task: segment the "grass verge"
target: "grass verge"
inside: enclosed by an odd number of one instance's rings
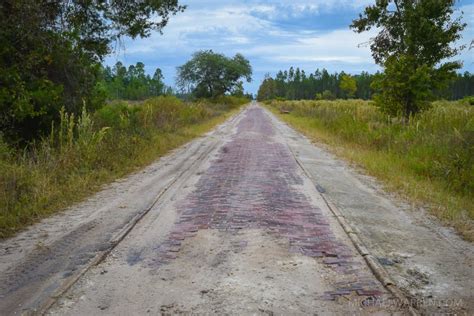
[[[425,207],[446,224],[452,226],[467,240],[474,241],[474,108],[455,102],[437,102],[432,109],[404,123],[390,118],[381,113],[369,102],[358,100],[338,100],[334,101],[275,101],[267,103],[268,108],[282,119],[313,140],[327,144],[333,153],[363,168],[369,174],[381,180],[389,190],[397,192],[417,205]],[[291,114],[281,114],[281,109],[288,110]]]
[[[22,150],[13,149],[0,139],[0,238],[9,237],[25,227],[37,221],[79,201],[99,190],[101,186],[147,165],[159,157],[200,135],[204,134],[236,112],[248,100],[239,98],[227,97],[211,101],[207,100],[190,103],[185,103],[173,97],[160,97],[137,104],[129,104],[125,102],[116,102],[105,106],[95,113],[83,112],[79,119],[62,112],[59,126],[53,126],[50,136],[39,141]]]

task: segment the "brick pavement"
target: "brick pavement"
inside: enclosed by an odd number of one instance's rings
[[[303,184],[302,176],[291,153],[285,144],[277,141],[275,131],[270,120],[261,108],[256,107],[248,110],[245,116],[238,124],[237,132],[221,150],[206,172],[200,178],[196,185],[196,189],[178,206],[180,210],[179,217],[167,239],[157,247],[157,257],[152,266],[159,267],[178,257],[183,241],[196,235],[199,230],[214,229],[234,234],[246,229],[261,229],[278,238],[285,238],[288,242],[288,251],[302,254],[319,260],[338,273],[347,276],[344,281],[333,285],[335,290],[325,293],[323,299],[333,300],[342,295],[377,296],[382,294],[380,285],[373,281],[373,277],[368,277],[362,271],[367,269],[354,261],[351,249],[337,239],[330,226],[327,218],[317,206],[313,205],[306,195],[297,189]],[[233,244],[234,251],[240,251],[246,247],[246,241]]]

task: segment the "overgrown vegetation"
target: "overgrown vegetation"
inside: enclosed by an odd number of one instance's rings
[[[99,83],[105,91],[108,99],[137,100],[143,100],[165,94],[170,95],[172,94],[172,89],[165,86],[161,69],[157,68],[152,76],[145,73],[145,66],[142,62],[138,62],[134,65],[129,65],[128,68],[119,61],[112,67],[106,66],[103,70],[102,80]]]
[[[185,103],[174,97],[159,97],[134,105],[123,102],[117,102],[106,105],[94,113],[90,113],[84,108],[78,117],[61,109],[59,124],[54,124],[48,136],[34,142],[23,150],[14,149],[0,138],[0,238],[10,236],[21,228],[78,200],[99,189],[100,185],[123,175],[149,163],[161,155],[211,128],[248,100],[244,98],[223,96],[216,99],[190,103]]]
[[[97,82],[100,76],[101,61],[111,50],[112,43],[125,35],[132,38],[148,36],[152,30],[161,31],[172,15],[184,10],[177,0],[147,1],[103,1],[29,0],[2,0],[0,7],[0,131],[10,143],[24,143],[48,133],[52,121],[57,121],[60,108],[64,106],[68,113],[79,114],[84,104],[90,112],[102,106],[105,97]]]
[[[329,144],[337,154],[354,162],[365,168],[369,173],[383,180],[389,187],[405,194],[415,200],[429,205],[432,212],[440,218],[455,226],[466,238],[474,241],[474,108],[465,102],[435,102],[434,107],[418,115],[411,117],[406,123],[403,119],[392,118],[384,114],[371,102],[360,100],[339,100],[335,101],[274,101],[268,102],[277,113],[280,108],[291,111],[290,115],[279,116],[315,140]]]
[[[150,162],[154,159],[213,126],[231,111],[247,101],[243,96],[241,77],[250,80],[251,66],[240,53],[230,60],[218,54],[212,55],[220,58],[211,70],[223,76],[213,82],[215,89],[206,94],[202,84],[197,83],[197,97],[208,97],[213,99],[185,103],[174,97],[160,97],[133,104],[117,101],[107,104],[106,100],[126,99],[135,101],[172,93],[171,89],[164,86],[161,70],[157,68],[152,77],[145,73],[145,65],[139,62],[126,68],[120,61],[112,68],[102,66],[103,58],[112,51],[111,44],[125,36],[131,38],[150,36],[151,31],[162,31],[171,16],[186,9],[175,0],[152,1],[58,1],[7,0],[0,3],[0,160],[0,238],[8,236],[25,226],[86,196],[103,184]]]

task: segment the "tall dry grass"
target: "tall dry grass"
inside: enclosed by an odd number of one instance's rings
[[[81,199],[99,189],[101,185],[124,175],[145,165],[174,148],[207,131],[248,100],[241,98],[226,97],[219,100],[208,100],[191,103],[185,103],[174,97],[158,97],[139,104],[129,104],[125,102],[116,102],[105,106],[93,114],[83,111],[80,117],[76,118],[62,111],[60,124],[53,126],[50,135],[22,150],[13,149],[0,139],[0,239],[10,236],[20,229]]]
[[[438,217],[455,226],[469,239],[474,239],[474,234],[472,222],[474,218],[474,107],[458,102],[437,101],[431,109],[411,118],[408,122],[392,118],[382,113],[368,101],[356,100],[338,100],[334,101],[274,101],[269,104],[274,109],[284,108],[292,113],[288,116],[280,116],[300,130],[318,140],[333,146],[339,154],[361,165],[370,173],[381,179],[390,187],[428,206]]]

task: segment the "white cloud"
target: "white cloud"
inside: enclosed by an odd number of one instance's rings
[[[291,65],[304,67],[308,70],[312,69],[326,67],[331,71],[341,70],[358,72],[364,70],[376,70],[369,47],[358,47],[359,44],[367,42],[375,35],[375,31],[359,34],[352,32],[349,28],[339,29],[320,29],[311,27],[311,18],[329,13],[333,14],[340,11],[357,13],[362,11],[363,7],[374,2],[373,0],[278,0],[274,1],[258,0],[243,1],[239,0],[222,1],[212,0],[190,0],[181,2],[189,5],[187,10],[171,18],[162,35],[155,33],[148,39],[126,40],[125,49],[119,52],[115,59],[125,59],[129,64],[141,60],[151,67],[162,67],[168,84],[173,84],[174,71],[175,67],[185,62],[193,52],[203,49],[210,49],[230,55],[240,52],[250,59],[256,72],[275,72]],[[474,4],[462,6],[465,21],[471,24],[474,19]],[[474,63],[472,51],[465,51],[460,57],[471,70]],[[463,44],[474,38],[473,28],[470,24],[464,32]],[[291,27],[286,27],[281,25],[282,18]],[[302,21],[309,22],[305,24],[297,24]],[[255,80],[260,81],[259,74]]]
[[[251,55],[257,55],[270,60],[297,63],[320,62],[362,63],[372,62],[372,59],[369,48],[364,46],[359,47],[359,44],[369,41],[375,34],[375,32],[368,32],[361,34],[357,34],[349,30],[336,30],[316,36],[312,35],[305,35],[295,38],[290,42],[279,44],[263,44],[251,49],[247,52]]]
[[[166,28],[163,35],[155,33],[149,38],[145,39],[138,39],[134,41],[129,41],[126,51],[131,54],[140,53],[149,53],[154,51],[158,51],[162,53],[178,51],[193,51],[212,44],[219,45],[226,44],[250,44],[256,33],[270,31],[273,27],[270,22],[252,15],[250,13],[253,8],[231,6],[218,9],[200,9],[188,10],[172,18]],[[261,6],[256,7],[261,11],[268,10]]]

